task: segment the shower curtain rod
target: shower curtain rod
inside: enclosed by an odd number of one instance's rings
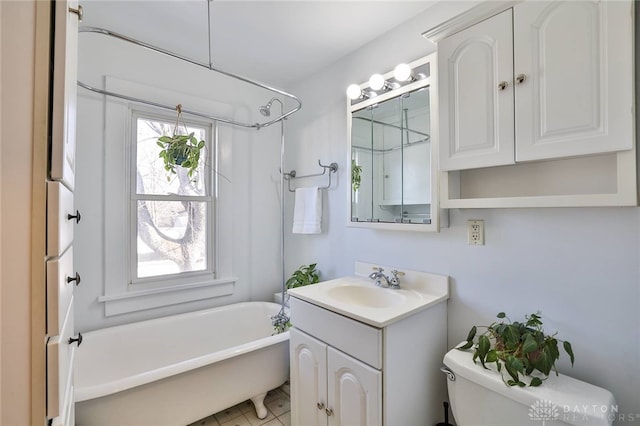
[[[250,124],[193,111],[183,108],[182,112],[188,114],[246,128],[254,128],[258,130],[263,127],[267,127],[284,119],[301,109],[302,105],[301,101],[294,95],[257,81],[229,72],[224,71],[214,67],[213,64],[205,64],[132,38],[109,30],[97,27],[83,26],[78,29],[79,33],[93,33],[105,35],[143,47],[151,50],[207,69],[267,90],[284,96],[296,102],[296,107],[267,122]],[[81,87],[93,92],[108,96],[115,97],[160,108],[171,110],[175,110],[177,106],[170,106],[93,87],[78,80],[77,84]]]

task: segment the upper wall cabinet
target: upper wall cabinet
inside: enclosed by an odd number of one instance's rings
[[[49,179],[56,181],[62,181],[70,190],[74,189],[76,138],[77,74],[78,27],[82,9],[77,1],[57,1],[56,16],[53,89],[53,97],[59,101],[52,104],[52,140]]]
[[[479,169],[528,163],[526,167],[497,169],[505,170],[503,178],[513,180],[513,175],[525,173],[521,180],[530,183],[536,173],[544,174],[550,160],[582,158],[595,155],[603,157],[601,169],[608,167],[611,162],[617,163],[611,177],[613,190],[583,186],[576,189],[516,193],[509,188],[492,192],[485,187],[479,193],[459,188],[444,198],[499,198],[519,196],[582,195],[601,192],[619,194],[624,184],[617,179],[630,174],[628,169],[620,170],[620,163],[629,164],[634,148],[633,4],[629,1],[526,1],[496,3],[488,2],[423,34],[438,43],[440,136],[439,169],[447,171]],[[630,198],[625,201],[547,202],[540,204],[531,201],[521,205],[592,205],[627,204]],[[567,162],[567,173],[572,173],[571,168],[593,167],[593,163]],[[442,207],[480,207],[473,203],[444,203]],[[500,181],[495,172],[478,171],[474,176],[491,175],[490,181]],[[464,185],[466,174],[460,173],[454,177]],[[626,151],[628,158],[615,156]]]
[[[631,149],[633,140],[633,116],[632,29],[629,3],[617,1],[607,2],[531,2],[518,3],[512,8],[443,40],[438,45],[442,96],[440,112],[442,149],[440,153],[441,170],[455,170],[509,164],[516,162],[591,154]]]

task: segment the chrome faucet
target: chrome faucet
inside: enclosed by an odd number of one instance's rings
[[[396,270],[392,270],[391,272],[394,277],[390,278],[383,273],[383,268],[379,267],[373,267],[374,272],[369,275],[369,278],[375,281],[375,285],[384,288],[396,289],[400,289],[400,281],[399,277],[405,274]]]

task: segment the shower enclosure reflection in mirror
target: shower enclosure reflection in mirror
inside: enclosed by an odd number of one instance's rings
[[[374,74],[368,83],[348,86],[347,94],[350,149],[348,162],[351,166],[351,184],[348,191],[350,210],[349,226],[396,230],[428,231],[437,232],[442,224],[442,218],[438,206],[437,129],[437,114],[436,55],[432,54],[409,64],[400,64],[394,71],[383,75]]]

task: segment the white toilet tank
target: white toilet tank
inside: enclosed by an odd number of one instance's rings
[[[463,351],[454,348],[444,356],[445,367],[453,373],[454,379],[448,374],[448,390],[451,407],[457,426],[543,426],[573,425],[596,426],[611,425],[618,414],[613,395],[607,390],[564,375],[556,376],[554,372],[538,387],[512,387],[505,384],[500,373],[495,368],[495,364],[490,364],[490,370],[484,369],[479,362],[475,364],[472,359],[473,351]]]

